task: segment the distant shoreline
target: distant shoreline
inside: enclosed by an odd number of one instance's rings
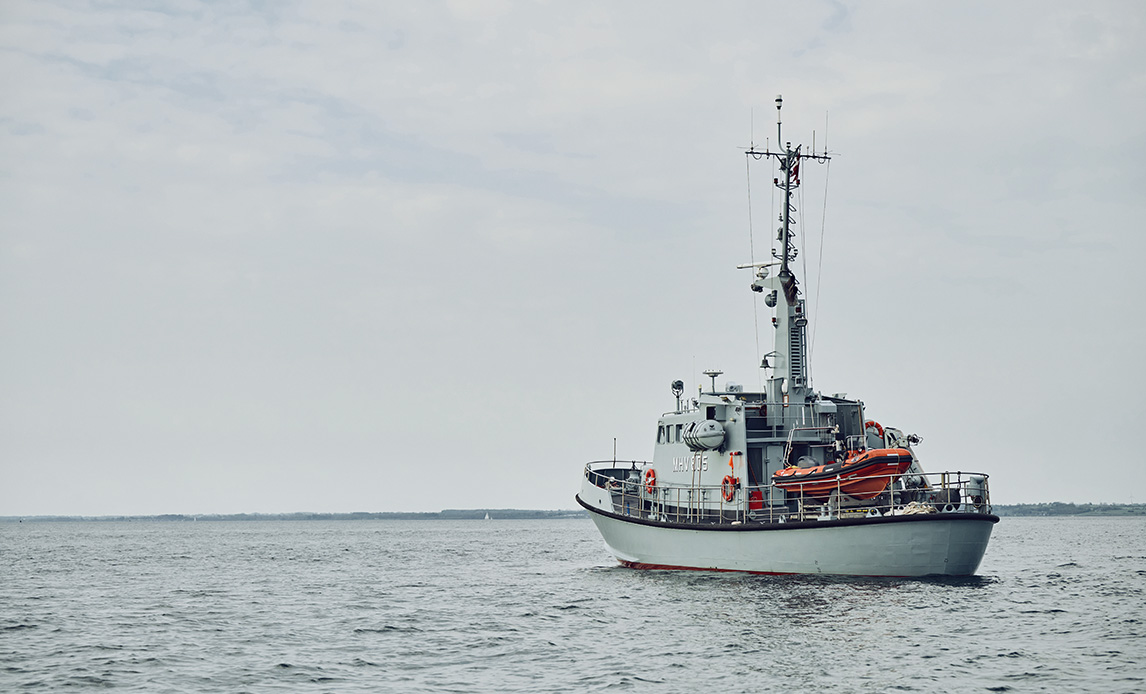
[[[1125,516],[1146,516],[1146,504],[1080,504],[1057,502],[1048,503],[1004,505],[993,505],[993,512],[1000,517],[1014,516],[1100,516],[1104,517]]]
[[[490,519],[553,519],[587,517],[587,512],[583,510],[476,509],[448,509],[438,512],[371,512],[327,513],[305,512],[283,513],[196,514],[124,515],[94,516],[72,516],[52,515],[30,516],[0,516],[0,522],[32,521],[39,522],[97,521],[169,521],[176,522],[199,521],[343,521],[366,520],[483,520],[488,513]]]
[[[448,509],[438,512],[367,512],[333,513],[300,512],[290,513],[193,514],[78,516],[47,515],[33,516],[0,516],[0,522],[134,521],[166,521],[177,522],[200,521],[343,521],[366,520],[484,520],[487,514],[492,520],[534,520],[580,518],[589,517],[585,510],[475,509]],[[1000,517],[1084,516],[1105,517],[1146,516],[1146,504],[1082,504],[1051,502],[1034,504],[994,505],[993,512]]]

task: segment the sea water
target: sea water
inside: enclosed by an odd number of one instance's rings
[[[492,691],[835,692],[1146,692],[1146,518],[1005,518],[998,524],[978,577],[955,579],[870,579],[629,570],[614,563],[589,519],[460,521],[0,522],[0,691],[52,691],[106,688],[147,692],[458,692]]]

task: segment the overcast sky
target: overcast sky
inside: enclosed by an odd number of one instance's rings
[[[1146,6],[1139,2],[320,2],[316,3],[4,1],[0,18],[0,515],[432,510],[481,507],[571,508],[585,461],[612,457],[650,459],[656,418],[673,405],[670,382],[681,377],[693,392],[704,368],[753,387],[759,380],[751,275],[734,266],[765,256],[775,228],[768,163],[752,166],[752,245],[744,147],[775,140],[775,95],[784,94],[785,138],[836,152],[830,167],[807,165],[801,210],[806,247],[797,263],[814,312],[813,386],[863,399],[870,417],[925,437],[919,451],[926,468],[986,471],[996,502],[1146,502],[1146,454],[1140,439],[1146,412]],[[768,313],[760,310],[760,351],[772,349]]]

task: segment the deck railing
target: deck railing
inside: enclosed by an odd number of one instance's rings
[[[587,464],[585,474],[589,482],[610,492],[615,513],[631,517],[677,523],[779,523],[809,520],[824,520],[936,513],[991,513],[991,506],[986,474],[965,471],[869,476],[864,479],[887,478],[883,493],[869,499],[855,499],[842,492],[841,485],[856,478],[836,478],[836,489],[828,493],[822,491],[823,482],[786,483],[784,489],[774,485],[738,486],[730,491],[719,485],[671,485],[658,481],[648,484],[643,474],[650,464],[641,461],[600,461]]]

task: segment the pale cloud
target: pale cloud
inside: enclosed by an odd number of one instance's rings
[[[1118,432],[1146,414],[1125,394],[1146,386],[1141,274],[1146,94],[1143,11],[1134,3],[931,6],[906,3],[733,3],[471,3],[222,5],[187,1],[160,6],[10,2],[0,12],[0,330],[1,514],[433,509],[464,506],[569,507],[582,461],[611,455],[614,435],[622,457],[647,457],[651,421],[672,402],[666,384],[714,366],[749,384],[757,362],[747,277],[730,268],[748,258],[746,173],[740,147],[775,135],[774,96],[784,93],[786,135],[809,144],[813,128],[840,154],[830,167],[811,167],[801,204],[810,290],[819,298],[813,372],[817,387],[859,395],[884,421],[926,434],[925,463],[964,468],[968,449],[992,451],[974,464],[994,476],[998,501],[1128,500],[1076,474],[1093,441],[1061,434],[1065,400],[1123,403],[1116,408],[1080,407],[1069,420],[1079,431]],[[767,169],[752,170],[757,257],[774,233]],[[1130,487],[1143,485],[1139,452],[1113,435],[1108,458]],[[816,263],[825,184],[829,190],[823,267]]]

